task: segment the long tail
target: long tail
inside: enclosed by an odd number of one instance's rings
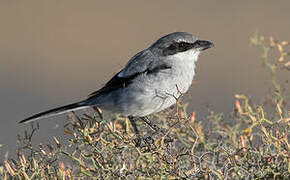
[[[46,111],[39,113],[25,119],[20,121],[19,123],[27,123],[43,118],[45,118],[61,114],[75,110],[81,109],[89,107],[89,106],[86,102],[86,100],[82,101],[79,102],[75,103],[74,103],[64,106],[56,108]]]

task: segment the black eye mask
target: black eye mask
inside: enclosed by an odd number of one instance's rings
[[[195,45],[195,43],[181,42],[175,42],[173,43],[169,46],[167,48],[163,49],[162,53],[164,56],[173,55],[177,53],[186,51],[193,48]]]
[[[162,50],[163,57],[164,56],[173,55],[179,53],[179,52],[183,52],[189,50],[189,49],[198,48],[202,51],[212,47],[215,45],[211,42],[203,40],[197,40],[193,43],[183,42],[174,42],[169,46]]]

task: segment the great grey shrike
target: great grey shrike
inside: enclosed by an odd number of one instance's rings
[[[96,107],[129,117],[131,123],[138,137],[139,133],[134,118],[138,117],[145,121],[147,124],[152,125],[146,116],[163,110],[171,106],[176,102],[176,98],[187,91],[192,83],[193,78],[195,74],[195,63],[197,62],[199,54],[203,51],[214,46],[212,42],[201,40],[191,34],[184,32],[175,32],[160,38],[149,47],[143,50],[132,57],[124,68],[119,72],[100,89],[92,93],[84,100],[64,106],[45,111],[24,119],[19,123],[27,123],[38,119],[52,116],[79,109],[91,107]]]

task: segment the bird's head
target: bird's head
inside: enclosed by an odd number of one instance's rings
[[[185,59],[192,59],[195,61],[200,53],[200,52],[205,50],[214,46],[213,42],[202,40],[198,40],[198,38],[188,33],[184,32],[176,32],[172,33],[162,37],[155,42],[150,48],[151,51],[157,55],[166,58],[174,57]]]

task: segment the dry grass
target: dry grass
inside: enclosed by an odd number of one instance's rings
[[[263,49],[263,62],[273,75],[271,80],[273,87],[271,97],[267,99],[272,107],[266,111],[263,105],[256,105],[250,102],[247,96],[239,94],[235,95],[234,112],[228,116],[210,111],[206,122],[197,121],[194,112],[188,114],[186,110],[187,106],[178,104],[176,108],[151,116],[151,120],[160,125],[163,131],[155,132],[141,122],[137,122],[139,128],[146,139],[141,147],[136,148],[133,141],[135,137],[128,119],[117,116],[109,120],[100,119],[99,113],[89,115],[85,114],[79,116],[73,113],[68,117],[68,121],[64,131],[69,140],[64,144],[60,144],[57,138],[53,136],[54,144],[42,144],[37,147],[32,147],[31,138],[39,127],[34,125],[30,131],[19,137],[19,142],[21,146],[18,151],[18,158],[6,160],[0,166],[0,179],[72,179],[76,178],[83,179],[145,179],[149,178],[160,179],[284,179],[290,179],[289,127],[290,117],[289,105],[285,104],[289,101],[289,90],[278,83],[277,74],[281,71],[289,70],[290,66],[289,55],[285,50],[289,44],[285,41],[279,42],[270,37],[269,41],[256,33],[251,39],[252,44]],[[270,57],[269,52],[278,50],[279,57]]]

